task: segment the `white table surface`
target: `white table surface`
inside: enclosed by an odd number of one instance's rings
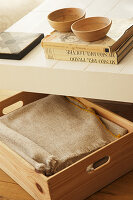
[[[119,65],[95,64],[75,62],[61,61],[51,60],[45,59],[44,53],[41,45],[39,45],[34,49],[20,61],[14,60],[8,60],[0,59],[0,89],[7,89],[23,91],[38,92],[53,94],[57,94],[77,96],[90,98],[111,100],[118,101],[129,102],[133,103],[133,50],[123,59]],[[47,15],[52,11],[59,8],[68,7],[77,7],[84,8],[87,13],[87,17],[92,16],[106,16],[112,18],[129,18],[133,17],[133,0],[109,0],[111,1],[103,0],[45,0],[43,4],[42,4],[30,13],[20,20],[6,31],[23,32],[41,32],[45,34],[45,35],[49,33],[53,30],[50,26],[47,21]]]

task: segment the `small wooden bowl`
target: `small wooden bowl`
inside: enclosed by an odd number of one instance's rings
[[[67,32],[71,31],[71,25],[76,21],[85,17],[85,11],[79,8],[63,8],[65,9],[60,9],[53,12],[48,15],[48,20],[51,26],[56,30],[62,32]]]
[[[112,22],[111,20],[105,17],[90,17],[88,18],[82,19],[72,24],[71,28],[74,34],[80,39],[84,41],[90,41],[88,42],[99,40],[105,37],[105,36],[109,30],[111,26]]]

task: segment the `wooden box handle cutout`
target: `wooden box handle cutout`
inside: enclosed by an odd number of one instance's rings
[[[23,101],[19,101],[17,102],[12,104],[6,107],[2,110],[3,115],[7,114],[18,109],[19,108],[20,108],[24,105]]]
[[[88,166],[86,170],[88,174],[89,173],[92,172],[99,169],[99,168],[103,167],[109,163],[110,161],[110,157],[108,156],[104,156],[104,157],[93,163]]]
[[[46,97],[47,95],[48,94],[34,93],[26,92],[22,92],[20,93],[19,93],[14,96],[12,96],[7,99],[3,100],[0,104],[0,116],[3,116],[3,114],[8,114],[8,113],[13,111],[23,106],[33,102],[42,98]]]

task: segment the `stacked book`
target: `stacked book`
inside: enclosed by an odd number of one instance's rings
[[[109,32],[106,37],[101,40],[100,40],[93,42],[86,42],[82,41],[75,36],[72,32],[65,33],[61,33],[56,31],[54,31],[49,35],[46,36],[42,41],[42,46],[44,49],[45,54],[46,58],[51,59],[60,60],[86,62],[92,63],[109,64],[118,64],[133,47],[133,18],[131,19],[125,19],[117,20],[119,19],[112,20],[112,26]]]

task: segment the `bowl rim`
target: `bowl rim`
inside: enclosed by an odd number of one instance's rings
[[[55,10],[49,13],[47,17],[49,21],[53,22],[60,23],[72,22],[76,20],[76,21],[81,19],[82,18],[86,15],[86,11],[84,9],[75,7],[66,7],[68,8],[63,8]],[[63,21],[57,21],[49,19],[49,16],[55,12],[57,12],[61,10],[67,10],[68,9],[78,9],[82,11],[83,11],[82,17],[81,15],[80,17],[73,19],[75,20],[70,20],[62,22]]]
[[[75,31],[80,33],[81,32],[87,32],[85,33],[89,32],[87,33],[99,31],[109,26],[111,26],[112,22],[112,20],[110,18],[101,16],[96,16],[94,17],[90,17],[78,20],[79,21],[74,22],[71,26],[71,30],[74,32]],[[92,18],[104,18],[105,20],[105,18],[109,20],[109,21],[108,25],[105,26],[101,28],[95,30],[87,31],[79,30],[73,29],[73,25],[81,21],[91,19]]]

